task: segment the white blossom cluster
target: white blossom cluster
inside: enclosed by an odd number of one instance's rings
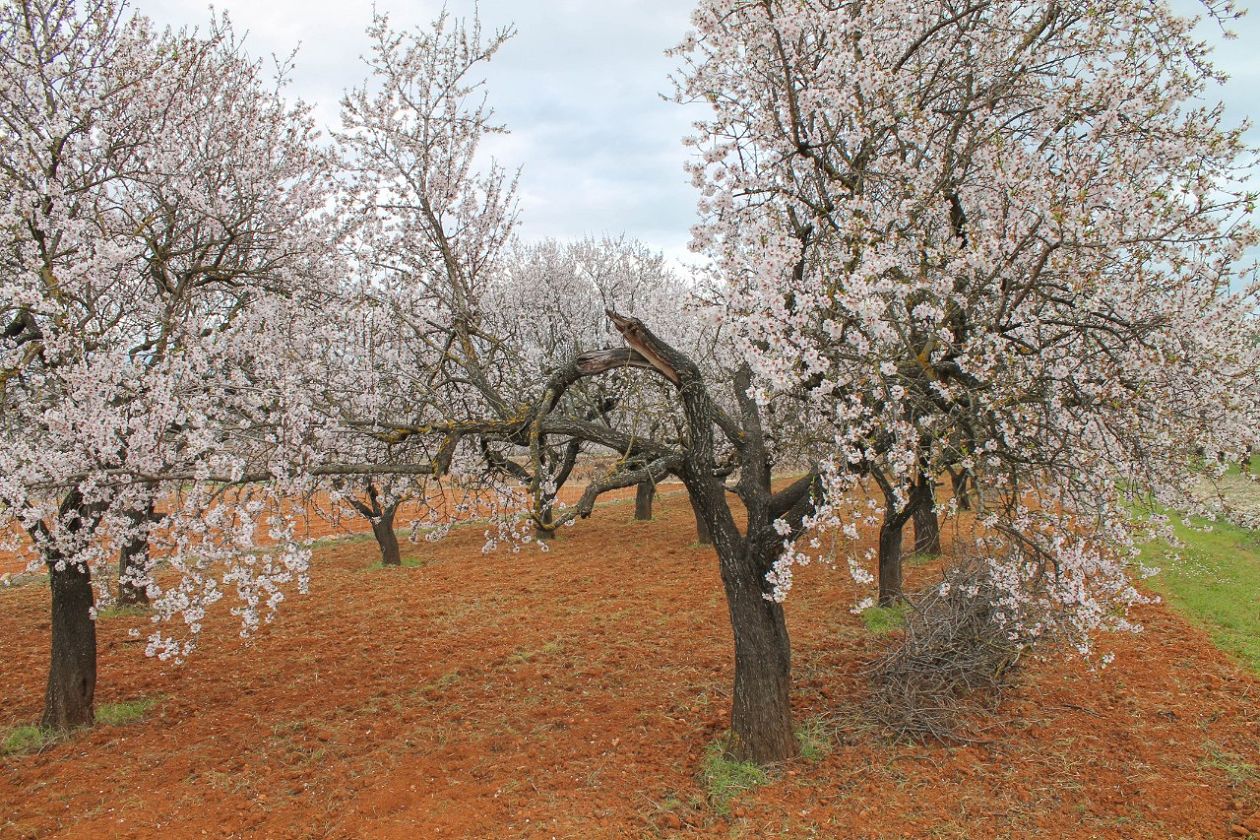
[[[133,573],[154,600],[156,620],[181,615],[188,631],[183,643],[157,632],[149,650],[180,657],[200,627],[207,607],[231,591],[245,632],[266,620],[283,598],[283,587],[305,581],[307,552],[294,542],[289,510],[281,500],[301,488],[308,418],[283,339],[295,310],[322,284],[317,245],[327,239],[322,221],[331,180],[331,159],[317,145],[307,107],[286,102],[281,84],[242,51],[227,19],[216,17],[205,31],[157,32],[148,20],[109,0],[79,4],[33,0],[0,8],[0,316],[0,531],[6,547],[56,571],[97,570],[116,561],[118,549],[139,536],[153,543],[151,567]],[[223,485],[261,471],[271,482],[242,497],[224,492]]]

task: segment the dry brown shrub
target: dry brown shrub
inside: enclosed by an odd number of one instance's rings
[[[982,738],[1003,689],[1008,687],[1032,641],[994,608],[1000,594],[984,562],[968,557],[946,572],[944,581],[911,597],[906,613],[904,633],[890,636],[889,647],[868,670],[872,688],[867,710],[876,723],[894,740],[976,741]]]

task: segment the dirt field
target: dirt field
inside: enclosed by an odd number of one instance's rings
[[[725,815],[710,805],[697,775],[706,746],[727,726],[732,669],[730,633],[712,553],[693,546],[692,516],[681,495],[663,495],[653,523],[633,523],[630,504],[611,504],[558,539],[552,551],[482,555],[480,529],[462,527],[441,545],[403,546],[421,567],[381,570],[371,541],[345,541],[319,551],[311,596],[287,601],[278,622],[245,644],[228,615],[211,620],[199,651],[182,667],[147,659],[127,633],[137,618],[102,619],[98,704],[146,697],[158,701],[145,720],[125,726],[101,726],[35,754],[0,758],[0,837],[569,838],[696,836],[809,838],[998,837],[1210,838],[1260,836],[1260,682],[1213,648],[1206,636],[1161,606],[1141,612],[1147,633],[1103,640],[1118,659],[1102,674],[1076,662],[1035,663],[1003,705],[988,742],[967,747],[890,745],[879,740],[853,711],[865,691],[860,672],[881,643],[849,610],[856,597],[846,573],[810,567],[800,574],[788,606],[794,653],[797,720],[831,736],[823,757],[777,768],[769,784],[739,796]],[[33,584],[0,591],[0,731],[38,718],[48,642],[47,587]],[[936,574],[929,566],[907,569],[911,584]]]

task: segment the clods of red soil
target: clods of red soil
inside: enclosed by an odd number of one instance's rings
[[[848,611],[858,597],[846,573],[815,566],[800,571],[787,608],[794,642],[795,715],[825,737],[821,756],[772,769],[769,783],[716,808],[698,777],[705,750],[728,724],[733,662],[727,616],[712,550],[694,545],[693,519],[682,495],[659,495],[654,522],[633,522],[629,503],[608,504],[557,539],[548,551],[482,553],[483,535],[477,527],[458,528],[443,543],[404,546],[419,567],[381,570],[371,540],[343,541],[318,551],[311,595],[287,600],[276,622],[245,642],[230,615],[210,619],[197,652],[182,666],[149,659],[127,631],[142,618],[101,619],[98,704],[141,698],[157,700],[144,720],[123,726],[99,726],[36,753],[0,758],[0,835],[7,838],[256,837],[295,838],[594,838],[700,836],[758,838],[1181,838],[1260,837],[1260,682],[1212,647],[1206,636],[1161,605],[1139,611],[1147,632],[1101,640],[1117,657],[1104,671],[1061,659],[1032,663],[1002,705],[984,743],[948,746],[886,743],[855,712],[865,692],[861,671],[882,644]],[[0,731],[39,718],[50,631],[46,587],[31,584],[0,591]],[[911,585],[939,573],[925,565],[907,569]]]

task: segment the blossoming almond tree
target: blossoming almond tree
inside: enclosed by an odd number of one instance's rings
[[[484,135],[500,131],[474,73],[512,36],[510,28],[486,35],[476,20],[468,24],[444,14],[428,28],[398,32],[382,14],[371,25],[370,79],[344,97],[339,145],[345,174],[341,196],[345,250],[352,268],[352,310],[379,320],[377,330],[359,330],[356,348],[334,368],[347,373],[339,397],[326,401],[335,425],[344,420],[364,434],[358,445],[376,449],[381,465],[392,468],[407,453],[425,453],[456,486],[447,489],[462,497],[474,486],[477,511],[496,510],[496,538],[527,539],[518,521],[520,494],[530,497],[535,537],[546,540],[554,533],[555,495],[571,475],[582,445],[577,437],[541,435],[533,439],[521,422],[521,399],[533,394],[548,370],[606,334],[602,298],[630,299],[662,285],[638,282],[664,275],[659,258],[630,243],[511,246],[516,220],[515,180],[493,162],[480,169],[478,155]],[[618,398],[595,390],[569,395],[570,408],[591,422],[607,417]],[[478,435],[461,420],[495,418],[496,435]],[[387,519],[388,503],[377,516],[370,499],[356,499],[375,524]],[[435,526],[461,512],[452,508],[429,523]],[[429,494],[436,502],[451,492]]]
[[[59,728],[92,723],[95,652],[93,575],[122,546],[151,543],[173,573],[160,579],[147,568],[131,569],[130,581],[154,598],[156,619],[181,615],[195,634],[208,606],[235,588],[244,628],[252,628],[283,596],[280,587],[305,575],[305,553],[291,540],[283,482],[266,489],[227,493],[221,483],[251,472],[289,476],[301,453],[285,451],[304,438],[300,415],[284,412],[285,383],[271,370],[278,324],[299,280],[311,269],[311,243],[321,240],[309,219],[323,204],[329,168],[312,146],[312,127],[303,107],[287,106],[256,64],[242,55],[225,20],[214,20],[206,33],[155,33],[149,22],[110,0],[74,4],[52,0],[22,0],[0,9],[0,227],[4,234],[0,310],[5,327],[0,352],[3,447],[0,452],[0,523],[7,548],[25,553],[49,571],[52,597],[52,653],[43,725]],[[184,647],[159,631],[151,641],[151,652],[180,655]],[[143,514],[158,505],[159,523]]]
[[[788,707],[787,641],[781,604],[764,598],[765,576],[782,550],[783,534],[770,523],[793,529],[804,519],[815,477],[810,475],[777,494],[770,491],[771,441],[761,427],[761,408],[748,397],[748,367],[729,376],[716,366],[710,383],[695,360],[638,319],[611,313],[611,324],[631,344],[559,356],[545,369],[530,370],[531,341],[519,331],[537,326],[495,320],[491,282],[514,218],[511,181],[495,166],[479,172],[474,155],[480,139],[495,127],[471,73],[503,43],[505,31],[485,40],[477,24],[466,25],[443,16],[431,29],[396,34],[382,17],[372,26],[374,86],[352,93],[345,102],[342,142],[349,165],[347,215],[361,221],[352,241],[370,291],[398,313],[403,345],[412,348],[428,388],[408,391],[415,402],[403,413],[346,419],[348,426],[395,445],[417,440],[423,448],[456,453],[448,469],[469,476],[501,468],[503,459],[517,455],[527,462],[534,525],[553,528],[589,514],[601,492],[679,476],[712,534],[720,560],[735,629],[737,671],[733,721],[735,753],[765,762],[796,751]],[[577,441],[617,456],[609,471],[589,483],[578,504],[548,523],[537,507],[550,491],[542,464],[548,440]],[[634,424],[640,413],[619,402],[614,413],[590,415],[591,400],[581,394],[590,377],[627,374],[660,378],[667,388],[671,419],[646,434]],[[750,516],[746,532],[737,528],[728,495],[735,491]],[[501,455],[478,464],[467,456],[488,448]],[[739,471],[738,486],[727,489],[722,479]],[[681,320],[664,325],[660,332],[683,331]]]
[[[795,393],[831,441],[821,467],[828,493],[807,524],[853,536],[877,517],[847,492],[877,469],[894,518],[904,516],[922,479],[950,469],[978,485],[982,534],[992,538],[994,572],[1010,588],[1009,617],[1014,622],[1030,604],[1052,612],[1083,648],[1094,628],[1129,626],[1115,609],[1140,598],[1126,578],[1133,530],[1124,499],[1145,494],[1187,509],[1203,506],[1186,492],[1195,475],[1218,469],[1257,438],[1256,353],[1244,340],[1257,298],[1239,260],[1256,235],[1244,219],[1254,199],[1237,185],[1244,173],[1243,129],[1226,129],[1220,108],[1196,104],[1215,71],[1187,21],[1159,2],[804,2],[704,0],[693,17],[696,30],[681,48],[680,97],[708,101],[713,113],[691,140],[699,156],[691,171],[703,195],[696,244],[716,257],[730,282],[731,314],[754,374],[751,391],[759,405]],[[776,600],[791,587],[791,565],[810,558],[790,548],[770,575]],[[1223,22],[1234,13],[1227,2],[1208,2],[1204,8]],[[1187,441],[1224,457],[1210,463],[1192,456]],[[896,586],[900,570],[881,567],[881,582]]]
[[[604,312],[607,307],[640,313],[654,323],[680,331],[672,340],[687,339],[698,347],[706,333],[702,328],[686,332],[684,306],[692,292],[662,257],[635,240],[603,238],[564,243],[551,240],[532,245],[517,244],[506,257],[484,298],[484,307],[493,325],[492,330],[505,346],[513,348],[513,393],[531,393],[540,379],[579,354],[606,346],[616,336]],[[674,433],[668,385],[637,376],[621,376],[575,387],[566,396],[569,411],[648,437]],[[555,497],[572,473],[582,447],[581,438],[568,438],[555,445],[543,439],[540,462],[545,474],[536,482],[529,468],[507,456],[511,448],[486,442],[487,453],[498,466],[541,494],[535,503],[535,514],[542,522],[537,536],[547,540],[553,533]],[[636,519],[650,519],[655,483],[640,483],[636,499]]]
[[[301,336],[297,344],[303,359],[280,363],[294,382],[292,391],[306,400],[306,409],[315,421],[309,425],[305,460],[295,466],[309,482],[303,494],[308,506],[336,525],[346,516],[367,518],[381,552],[382,566],[401,566],[402,558],[396,530],[399,512],[405,508],[414,539],[420,527],[444,528],[477,503],[467,486],[455,494],[441,485],[444,474],[464,472],[451,462],[458,453],[444,446],[441,437],[416,436],[403,441],[363,431],[379,427],[384,418],[419,417],[430,402],[435,357],[428,346],[411,338],[414,313],[353,268],[353,261],[329,258],[343,272],[306,309],[284,324],[293,336]]]
[[[498,536],[514,541],[525,533],[515,517],[517,494],[506,489],[511,480],[486,473],[484,455],[474,441],[445,427],[449,419],[488,412],[507,418],[511,350],[488,330],[481,300],[510,243],[517,216],[515,179],[493,162],[482,172],[476,159],[483,136],[500,131],[472,73],[512,36],[510,28],[484,36],[477,21],[468,27],[444,13],[429,28],[397,32],[385,15],[374,15],[370,28],[369,78],[342,97],[342,130],[337,136],[343,176],[338,206],[345,224],[341,241],[353,278],[345,290],[352,310],[376,325],[358,331],[357,347],[339,368],[346,373],[342,396],[326,402],[337,425],[359,430],[360,439],[351,446],[375,447],[373,459],[391,469],[406,458],[438,467],[427,479],[418,475],[394,488],[390,499],[416,498],[425,506],[423,522],[440,529],[469,513],[493,514]],[[401,423],[427,432],[399,435],[390,430]],[[443,490],[436,485],[442,476],[452,476],[458,486]]]

